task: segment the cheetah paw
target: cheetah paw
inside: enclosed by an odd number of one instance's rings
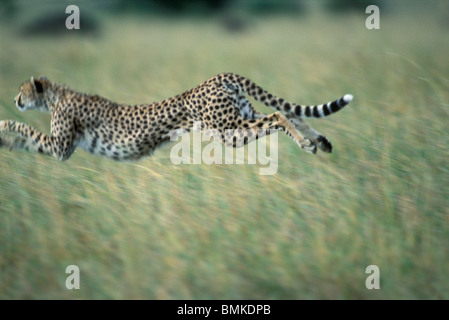
[[[328,139],[324,136],[321,135],[317,138],[318,146],[323,152],[331,153],[332,151],[332,145]]]
[[[311,139],[305,138],[305,144],[304,142],[301,146],[305,151],[309,153],[316,154],[317,150],[317,145],[310,140]]]
[[[0,138],[0,149],[3,148],[5,148],[11,150],[12,148],[11,137],[5,136],[1,137]]]

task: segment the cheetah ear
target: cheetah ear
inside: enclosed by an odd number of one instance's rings
[[[43,87],[42,83],[38,80],[33,79],[35,88],[36,88],[37,93],[43,93]]]

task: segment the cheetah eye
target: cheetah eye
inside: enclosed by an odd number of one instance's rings
[[[39,81],[35,80],[34,79],[34,83],[37,93],[43,93],[43,87],[41,83]]]

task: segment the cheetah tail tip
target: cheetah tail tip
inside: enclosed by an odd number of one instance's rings
[[[348,103],[353,100],[353,95],[349,94],[345,94],[343,97],[343,100],[347,103]]]

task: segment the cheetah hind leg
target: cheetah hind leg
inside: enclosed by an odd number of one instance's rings
[[[324,152],[331,152],[332,146],[325,136],[322,135],[309,126],[306,122],[301,119],[296,118],[291,114],[286,114],[282,112],[282,113],[294,126],[296,130],[299,130],[302,135],[310,140]],[[253,108],[250,102],[242,95],[238,96],[239,105],[239,109],[241,117],[246,120],[249,119],[262,119],[268,116],[267,115]],[[287,134],[289,135],[289,130],[286,130]],[[312,153],[317,152],[312,149]],[[306,147],[306,151],[308,151]]]
[[[272,114],[266,115],[258,113],[255,119],[247,119],[243,121],[240,127],[233,130],[232,136],[226,135],[223,138],[226,146],[241,147],[250,142],[256,139],[264,136],[270,133],[269,130],[275,129],[279,129],[283,131],[301,148],[310,153],[315,154],[317,150],[316,144],[310,138],[305,138],[297,131],[292,123],[280,112],[276,112]],[[255,130],[257,130],[257,134],[255,134]]]
[[[302,119],[297,118],[292,115],[283,113],[286,117],[294,126],[297,132],[298,130],[303,137],[307,139],[311,140],[313,144],[315,144],[318,148],[324,152],[331,153],[332,151],[332,145],[330,141],[322,134],[317,131],[309,125]],[[254,111],[254,119],[260,119],[266,117],[267,115],[258,111]]]
[[[295,129],[299,131],[305,137],[310,139],[318,148],[324,152],[331,153],[332,151],[332,145],[330,141],[323,135],[317,131],[309,125],[303,119],[299,119],[294,117],[290,115],[287,115],[288,120],[294,125]]]

